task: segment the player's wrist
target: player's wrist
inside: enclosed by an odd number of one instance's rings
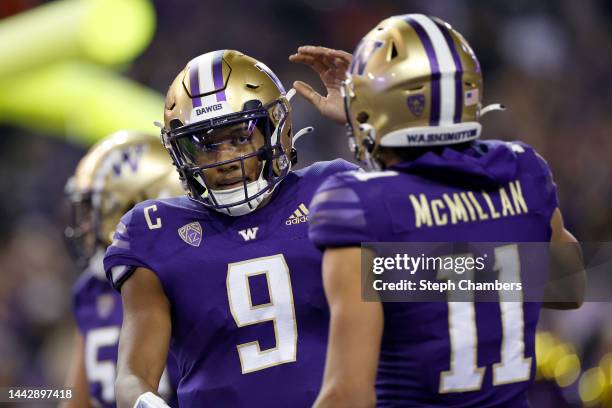
[[[168,404],[160,397],[152,392],[149,391],[140,395],[136,401],[133,408],[170,408]]]

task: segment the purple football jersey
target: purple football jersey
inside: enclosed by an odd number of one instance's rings
[[[547,164],[532,148],[520,142],[478,141],[462,152],[445,148],[440,155],[428,153],[412,162],[404,162],[385,171],[369,173],[349,172],[332,176],[320,187],[310,206],[309,237],[319,247],[358,246],[363,242],[546,242],[551,238],[550,219],[557,205],[556,189]],[[385,322],[376,387],[378,403],[380,407],[527,407],[526,389],[535,372],[535,333],[541,304],[530,302],[479,303],[463,302],[384,302]],[[506,259],[519,259],[521,254],[510,253]],[[502,249],[512,251],[513,245]]]
[[[170,302],[172,311],[171,351],[177,358],[181,377],[178,393],[180,407],[225,406],[307,407],[314,402],[321,384],[327,339],[328,313],[320,272],[321,254],[307,238],[308,203],[323,180],[333,174],[356,168],[348,162],[337,160],[318,163],[290,174],[277,188],[269,204],[242,217],[232,217],[206,209],[200,204],[186,197],[149,201],[139,204],[122,219],[104,261],[107,274],[117,289],[129,277],[135,267],[147,267],[157,275]]]
[[[85,364],[90,398],[92,405],[97,407],[112,408],[116,407],[114,388],[118,350],[119,333],[122,322],[122,304],[120,295],[111,287],[105,277],[100,264],[100,273],[96,273],[92,268],[87,269],[76,282],[73,289],[73,310],[77,326],[84,340]],[[169,357],[167,369],[160,383],[159,392],[173,408],[177,406],[175,389],[178,383],[178,369],[173,358]]]

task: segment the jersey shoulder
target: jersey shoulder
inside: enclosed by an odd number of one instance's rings
[[[554,180],[551,168],[545,159],[530,145],[521,141],[506,142],[517,156],[519,177],[521,175],[530,177],[533,181],[533,185],[537,187],[544,201],[544,208],[552,210],[558,207],[557,187]]]
[[[108,296],[120,304],[120,300],[116,300],[114,296],[119,296],[113,290],[106,279],[102,276],[100,276],[100,272],[94,270],[90,267],[84,270],[75,283],[72,288],[72,312],[79,330],[84,331],[86,327],[92,323],[87,316],[93,308],[95,308],[101,296]]]
[[[398,175],[396,171],[373,172],[365,172],[358,170],[352,170],[337,173],[330,176],[319,186],[310,205],[309,226],[309,237],[317,247],[327,247],[356,246],[363,242],[373,241],[377,240],[378,233],[384,222],[372,202],[380,199],[381,192],[385,190],[385,183],[381,181]]]
[[[102,281],[94,275],[90,269],[85,269],[74,284],[72,288],[72,292],[73,304],[75,308],[82,302],[82,300],[90,296],[99,283],[106,285],[108,285],[107,281]]]
[[[148,240],[157,239],[159,234],[154,232],[162,233],[164,224],[175,220],[197,218],[205,221],[208,217],[208,211],[194,201],[185,196],[160,199],[150,199],[137,204],[122,217],[116,228],[113,244],[132,240],[134,236],[138,235],[138,240]]]
[[[197,203],[185,196],[170,198],[147,200],[137,204],[121,218],[116,227],[111,244],[107,249],[104,259],[104,269],[112,285],[118,289],[136,267],[142,267],[153,270],[153,263],[167,255],[175,241],[177,236],[182,236],[180,226],[185,226],[184,239],[201,240],[202,225],[207,221],[209,216],[206,210]]]
[[[294,173],[298,178],[306,180],[312,180],[310,179],[320,180],[324,179],[334,174],[359,169],[357,165],[351,163],[343,159],[336,159],[329,161],[319,161],[301,169],[295,171]]]
[[[519,171],[525,172],[529,172],[536,175],[546,176],[552,178],[552,172],[546,160],[530,145],[522,141],[513,141],[505,142],[495,140],[482,142],[487,145],[494,144],[503,144],[507,146],[507,148],[511,149],[515,156],[519,166]]]

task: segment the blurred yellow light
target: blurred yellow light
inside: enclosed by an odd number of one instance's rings
[[[599,367],[595,367],[588,370],[581,376],[579,384],[579,394],[582,401],[588,406],[593,406],[598,403],[603,394],[606,385],[605,376],[602,369]]]
[[[155,28],[155,16],[154,9],[149,0],[57,0],[0,21],[0,79],[5,79],[13,75],[67,59],[84,59],[98,63],[117,65],[131,61],[146,48],[153,36]]]
[[[602,369],[606,379],[606,385],[602,399],[602,406],[610,408],[612,405],[612,352],[609,352],[602,357],[599,365],[601,369]]]
[[[567,344],[563,343],[562,344],[558,344],[547,351],[549,352],[544,353],[543,364],[541,368],[541,372],[545,379],[555,379],[555,368],[557,364],[560,360],[572,352],[570,348]]]
[[[536,344],[535,348],[537,365],[537,379],[543,378],[543,368],[547,362],[546,358],[549,351],[555,346],[557,342],[554,338],[550,332],[537,332],[536,335]]]
[[[568,354],[560,359],[556,364],[554,370],[554,376],[557,383],[560,387],[566,387],[574,383],[578,377],[580,373],[581,365],[578,356],[575,354]]]
[[[60,63],[0,82],[0,121],[28,128],[37,129],[63,136],[66,135],[81,144],[88,145],[119,129],[127,129],[156,134],[160,131],[151,123],[156,120],[161,120],[163,113],[163,97],[158,93],[113,72],[89,63],[72,61]]]
[[[604,371],[605,374],[609,381],[609,386],[612,386],[612,352],[609,352],[603,356],[600,361],[600,366]]]
[[[115,64],[131,60],[145,49],[152,39],[155,28],[155,11],[148,0],[89,0],[93,2],[92,6],[80,24],[80,42],[85,53],[90,56],[93,60],[108,64]]]

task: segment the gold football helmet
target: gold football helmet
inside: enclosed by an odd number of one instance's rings
[[[343,89],[351,147],[357,158],[372,168],[380,167],[375,159],[378,147],[416,147],[450,145],[474,140],[480,136],[481,128],[480,122],[482,93],[482,75],[479,63],[472,49],[465,39],[447,23],[437,18],[418,14],[408,14],[385,19],[366,35],[357,46]]]
[[[187,185],[190,197],[207,207],[229,215],[238,216],[251,212],[263,201],[286,176],[297,156],[292,144],[291,109],[283,85],[275,74],[264,64],[240,52],[231,50],[219,50],[200,55],[189,62],[170,86],[166,99],[162,139]],[[208,181],[206,176],[232,166],[241,177],[235,177],[230,188],[219,188]],[[233,142],[235,152],[221,161],[214,154],[220,150],[219,134],[234,132],[237,127],[241,137]],[[251,162],[257,162],[256,175],[250,178],[245,168]],[[255,133],[264,135],[258,144],[254,145],[251,139]],[[243,143],[251,143],[251,148],[241,150],[235,147]]]
[[[177,172],[158,138],[150,135],[126,131],[119,131],[110,135],[92,147],[79,163],[74,175],[68,180],[65,191],[71,205],[71,222],[64,232],[77,259],[83,263],[88,261],[99,249],[107,247],[112,241],[113,232],[122,215],[137,203],[146,199],[173,196],[184,194]]]

